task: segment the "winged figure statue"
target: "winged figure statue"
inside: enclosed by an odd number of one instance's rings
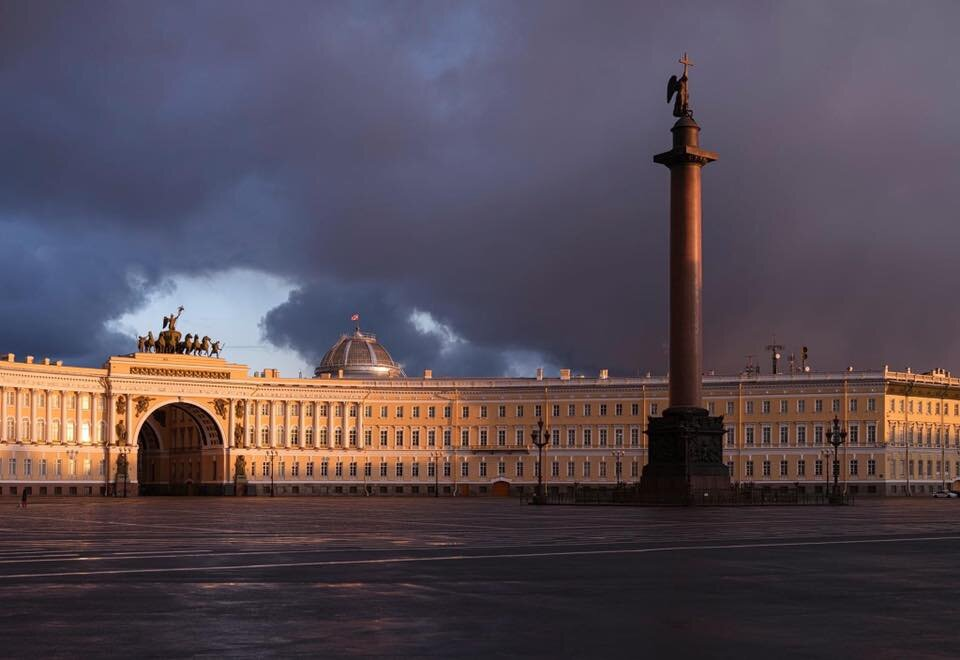
[[[684,55],[679,61],[683,66],[683,73],[679,78],[675,75],[671,76],[668,82],[667,91],[667,101],[669,104],[675,95],[673,115],[677,117],[692,117],[692,112],[689,105],[687,69],[694,64],[687,57],[686,52]]]

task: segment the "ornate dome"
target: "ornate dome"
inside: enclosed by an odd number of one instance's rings
[[[374,334],[362,332],[357,328],[353,334],[342,335],[335,345],[327,351],[314,373],[318,377],[327,373],[336,378],[342,369],[344,378],[390,378],[405,377],[403,370],[392,358],[385,348],[378,342]]]

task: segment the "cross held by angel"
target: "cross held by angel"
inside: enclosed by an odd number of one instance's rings
[[[669,103],[675,95],[673,115],[677,117],[692,117],[692,111],[689,106],[688,83],[687,69],[694,65],[688,58],[685,52],[683,56],[679,61],[684,66],[682,74],[679,78],[675,75],[671,76],[668,82],[667,91],[667,102]]]

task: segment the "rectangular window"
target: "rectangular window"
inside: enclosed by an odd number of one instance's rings
[[[824,430],[822,425],[814,425],[814,445],[822,445],[824,437]]]
[[[726,414],[729,415],[733,415],[735,410],[735,405],[733,401],[727,401],[726,404]]]
[[[461,447],[469,447],[469,429],[461,429]]]
[[[651,403],[649,407],[650,412],[649,413],[650,416],[657,416],[658,414],[658,404],[656,403]]]
[[[448,428],[443,431],[443,443],[444,447],[451,447],[451,432]]]
[[[413,406],[412,409],[412,417],[415,418],[420,418],[420,407],[418,406]]]
[[[497,445],[501,447],[506,446],[506,429],[497,429]]]
[[[427,413],[428,418],[432,419],[436,417],[436,406],[429,406],[427,409]]]
[[[859,444],[859,425],[853,424],[848,427],[848,439],[850,444],[855,445]]]
[[[552,413],[553,417],[560,417],[561,415],[561,406],[557,404],[552,405]]]
[[[823,476],[823,460],[817,459],[815,462],[815,476]]]
[[[851,459],[849,463],[850,476],[858,476],[858,459]]]
[[[754,412],[754,401],[750,400],[749,400],[745,402],[745,413],[751,416]]]
[[[854,398],[849,400],[849,411],[852,412],[857,412],[858,408],[858,400]]]
[[[754,463],[751,459],[745,462],[745,475],[748,477],[754,477]]]
[[[502,418],[506,417],[506,406],[504,405],[499,405],[498,408],[498,417]]]
[[[395,447],[403,447],[404,443],[404,430],[398,428],[395,432]]]
[[[823,403],[822,399],[816,399],[814,403],[814,411],[818,413],[823,411]]]
[[[521,418],[524,416],[524,406],[522,405],[517,405],[516,408],[516,417]]]
[[[779,410],[780,414],[786,414],[788,411],[788,401],[786,400],[780,400],[779,405]]]
[[[840,399],[833,399],[832,402],[832,412],[840,412],[841,407],[841,403]]]
[[[867,464],[867,474],[870,476],[874,476],[876,473],[876,460],[872,459],[868,459]]]
[[[488,432],[486,428],[481,428],[479,431],[479,445],[483,447],[483,446],[487,446],[488,442]]]
[[[485,461],[481,461],[479,464],[479,476],[482,477],[486,477],[487,475],[487,465]]]
[[[797,462],[797,477],[804,477],[806,472],[805,468],[806,464],[805,459],[799,459]]]
[[[575,404],[568,404],[568,409],[567,416],[574,417],[576,414],[576,408]]]
[[[789,427],[786,425],[780,425],[779,430],[779,440],[781,445],[787,445],[789,442]]]
[[[575,478],[575,461],[568,461],[567,466],[567,478]]]
[[[763,445],[771,445],[771,428],[768,426],[763,426],[761,429],[761,440]]]
[[[469,406],[462,406],[461,417],[461,418],[466,419],[470,418],[469,417]]]
[[[639,414],[639,404],[635,403],[631,403],[631,416],[638,416]]]
[[[387,418],[388,416],[388,406],[384,406],[386,405],[380,407],[380,417],[383,418]]]
[[[867,403],[867,411],[870,412],[875,412],[876,410],[876,399],[874,398],[868,398]]]
[[[388,432],[385,428],[380,431],[380,447],[386,448],[388,445]]]
[[[551,465],[551,476],[559,478],[560,474],[560,465],[559,461],[553,461]]]
[[[590,404],[584,404],[583,408],[583,412],[584,416],[588,417],[592,415],[592,405]]]
[[[402,406],[397,406],[396,409],[396,418],[403,418],[404,416],[404,407]]]
[[[745,429],[745,444],[748,446],[755,446],[755,428],[752,426],[746,426]]]
[[[576,430],[572,428],[567,430],[567,447],[574,447],[576,444]]]
[[[762,473],[764,477],[771,477],[771,461],[765,459],[762,463],[762,468],[763,472]]]
[[[379,469],[380,476],[384,478],[388,476],[388,465],[386,461],[381,461]]]
[[[436,429],[429,429],[427,433],[427,443],[428,447],[436,447]]]
[[[633,426],[630,430],[630,446],[635,448],[639,446],[639,428]]]
[[[450,418],[452,413],[452,409],[451,406],[445,406],[443,409],[443,417],[448,419]]]
[[[599,443],[597,444],[601,447],[606,447],[608,443],[608,428],[600,428],[598,432],[598,437]]]
[[[420,447],[420,429],[415,429],[411,431],[411,447]]]
[[[615,441],[614,443],[616,447],[623,447],[624,443],[624,432],[623,428],[615,428]]]
[[[866,427],[867,431],[867,442],[870,444],[875,444],[877,440],[876,433],[876,425],[871,424]]]
[[[780,460],[780,477],[784,477],[788,476],[788,460]]]
[[[583,431],[583,447],[587,448],[592,446],[592,429],[586,428]]]
[[[805,413],[805,400],[803,399],[798,399],[796,405],[797,413]]]
[[[309,477],[313,477],[314,475],[314,462],[309,460],[306,464],[306,476]]]
[[[599,415],[601,416],[605,416],[607,415],[607,411],[608,409],[607,404],[599,404]]]
[[[582,474],[583,478],[590,478],[591,474],[591,462],[588,460],[584,460],[583,465]]]
[[[479,414],[480,418],[487,418],[488,416],[488,407],[485,405],[481,405],[480,408],[480,412]]]
[[[806,434],[806,425],[798,425],[796,429],[797,438],[797,442],[798,446],[805,446],[807,437]]]
[[[770,414],[771,404],[770,400],[763,400],[761,403],[761,414]]]

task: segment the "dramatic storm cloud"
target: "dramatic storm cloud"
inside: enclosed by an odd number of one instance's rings
[[[0,221],[3,240],[0,349],[98,365],[108,353],[130,351],[131,341],[115,322],[188,279],[238,271],[267,273],[295,286],[288,300],[256,319],[238,315],[236,324],[259,325],[265,341],[315,363],[358,311],[411,374],[428,367],[439,373],[489,375],[563,367],[627,374],[666,370],[667,172],[650,158],[669,146],[670,110],[664,84],[685,50],[693,60],[691,102],[705,146],[721,154],[704,172],[705,367],[731,373],[775,335],[792,350],[809,344],[815,368],[960,367],[959,310],[953,303],[960,231],[953,193],[960,182],[960,88],[954,83],[960,62],[954,43],[960,8],[956,2],[689,2],[320,3],[310,2],[0,2]]]

